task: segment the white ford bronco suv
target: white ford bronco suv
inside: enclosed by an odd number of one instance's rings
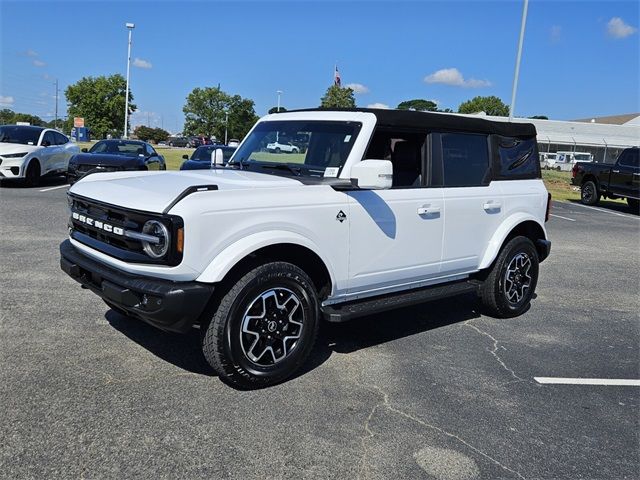
[[[303,110],[269,115],[260,120],[243,140],[227,166],[204,171],[162,172],[116,172],[87,176],[72,187],[68,195],[70,209],[69,238],[61,244],[61,267],[67,274],[100,296],[113,310],[168,331],[185,332],[198,325],[205,357],[217,374],[228,383],[243,388],[258,388],[285,380],[303,364],[312,349],[321,319],[333,322],[467,292],[476,292],[486,312],[501,318],[522,314],[529,306],[537,283],[539,264],[549,255],[550,245],[544,226],[551,200],[540,177],[535,127],[531,124],[499,122],[445,114],[387,110],[355,109],[351,110]],[[295,143],[299,151],[287,154],[267,149],[272,143]]]

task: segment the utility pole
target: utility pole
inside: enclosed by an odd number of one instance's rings
[[[56,79],[55,84],[55,113],[54,128],[57,129],[58,113],[58,98],[59,92],[58,83],[58,79]]]
[[[509,122],[513,121],[513,116],[515,109],[516,96],[519,74],[522,50],[527,16],[528,6],[528,0],[524,0],[523,12],[522,14],[521,27],[519,41],[517,54],[515,70],[513,83],[511,103],[509,107]]]

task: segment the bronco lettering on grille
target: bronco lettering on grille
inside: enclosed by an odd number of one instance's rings
[[[124,236],[124,229],[120,227],[114,226],[94,219],[78,213],[73,211],[72,216],[73,219],[98,229],[102,229],[106,232],[112,233],[116,235]]]

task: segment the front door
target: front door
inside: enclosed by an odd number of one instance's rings
[[[612,168],[610,176],[610,183],[609,188],[611,192],[622,196],[636,198],[640,195],[639,190],[639,185],[640,169],[638,163],[638,149],[629,149],[622,152],[617,162]]]
[[[418,285],[439,276],[444,228],[444,209],[442,189],[436,188],[408,188],[386,190],[354,191],[349,193],[350,235],[349,294],[365,293],[369,295]]]

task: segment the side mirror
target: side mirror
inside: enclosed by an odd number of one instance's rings
[[[182,155],[182,158],[186,160],[190,159],[188,158],[190,157],[186,154]]]
[[[83,148],[82,147],[81,152],[86,153],[88,152],[88,149],[87,148]]]
[[[218,149],[214,149],[211,154],[211,167],[214,168],[218,166],[222,166],[224,162],[223,154],[223,150],[219,148]]]
[[[351,169],[351,179],[355,181],[356,186],[360,189],[370,189],[374,190],[391,188],[393,177],[393,166],[391,161],[387,160],[383,160],[367,159],[355,164]]]

